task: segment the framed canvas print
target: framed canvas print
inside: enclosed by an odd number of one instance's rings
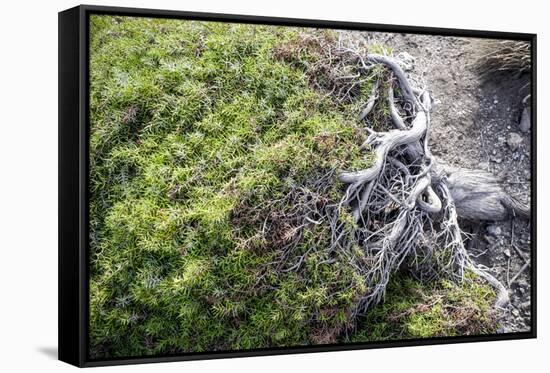
[[[527,34],[90,6],[80,6],[59,13],[59,359],[78,366],[89,366],[530,338],[536,337],[535,229],[536,35]]]

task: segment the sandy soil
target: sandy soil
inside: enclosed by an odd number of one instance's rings
[[[427,86],[432,91],[435,102],[432,118],[431,149],[434,155],[455,166],[485,170],[501,176],[508,191],[522,202],[529,203],[531,184],[531,131],[522,132],[518,126],[523,108],[522,98],[528,94],[527,78],[496,78],[484,82],[472,68],[473,63],[480,57],[479,39],[390,33],[362,33],[369,42],[378,42],[392,48],[394,54],[411,60],[410,75]],[[531,309],[531,267],[527,264],[530,260],[530,223],[515,219],[507,221],[472,225],[465,222],[463,226],[465,231],[474,235],[468,244],[470,253],[476,261],[485,265],[510,289],[511,307],[501,315],[501,332],[530,331]],[[508,143],[511,136],[522,141],[515,150]]]

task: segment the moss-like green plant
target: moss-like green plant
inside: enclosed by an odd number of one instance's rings
[[[356,332],[344,340],[348,342],[365,342],[398,339],[469,335],[495,333],[497,328],[496,313],[492,306],[496,297],[493,290],[469,272],[463,285],[458,285],[447,280],[434,281],[428,284],[422,284],[408,277],[398,276],[390,282],[386,299],[383,303],[375,307],[366,315],[360,318]]]

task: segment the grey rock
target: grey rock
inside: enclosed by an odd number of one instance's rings
[[[511,256],[511,254],[509,249],[505,249],[503,252],[506,257],[510,258]]]
[[[516,151],[519,147],[523,140],[522,136],[517,133],[511,131],[508,135],[507,139],[507,143],[510,148],[512,151]]]
[[[481,162],[478,164],[478,168],[483,170],[487,170],[489,167],[489,163],[487,162]]]
[[[413,70],[414,66],[415,59],[413,56],[406,52],[400,52],[398,56],[398,61],[400,62],[401,66],[405,71],[409,71]]]
[[[485,236],[485,240],[489,245],[493,245],[496,244],[496,239],[493,237],[489,236]]]
[[[519,129],[524,133],[529,131],[531,127],[530,114],[530,109],[525,107],[522,113],[519,125]]]
[[[495,225],[491,225],[487,227],[487,233],[490,235],[494,237],[498,237],[501,236],[502,232],[502,230],[499,226]]]

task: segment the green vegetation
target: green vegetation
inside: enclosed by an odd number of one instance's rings
[[[359,299],[368,291],[356,267],[366,260],[358,248],[347,254],[329,251],[330,231],[321,224],[304,224],[296,219],[296,200],[327,206],[338,202],[342,192],[334,171],[366,168],[373,156],[358,149],[366,137],[356,120],[358,103],[339,103],[311,85],[310,67],[318,53],[314,47],[298,48],[305,29],[127,17],[91,16],[90,242],[91,254],[90,303],[90,341],[92,358],[301,345],[462,333],[453,307],[472,307],[467,332],[482,333],[495,324],[486,317],[493,295],[487,288],[472,281],[461,287],[445,282],[425,286],[404,278],[392,282],[386,302],[361,319],[356,333],[344,335],[356,327],[354,311]],[[343,210],[340,217],[344,232],[355,224]],[[334,37],[329,31],[308,31],[328,40]],[[322,176],[327,180],[322,187],[314,182]],[[414,313],[424,304],[426,312]],[[400,318],[395,312],[409,312]]]
[[[494,291],[470,274],[465,282],[460,286],[449,281],[445,280],[423,285],[413,279],[396,276],[388,286],[388,293],[384,303],[374,308],[366,315],[360,318],[357,332],[345,341],[354,342],[362,342],[398,339],[472,335],[496,332],[496,313],[492,307],[495,297]]]

